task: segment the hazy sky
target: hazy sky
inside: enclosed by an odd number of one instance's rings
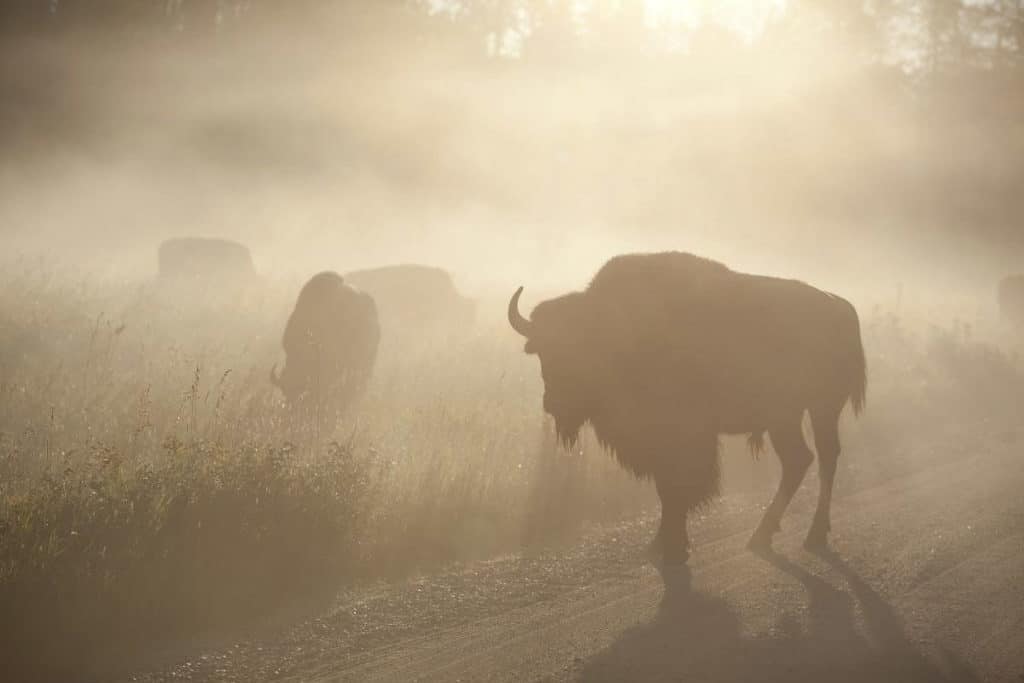
[[[680,55],[619,59],[612,48],[591,62],[541,58],[512,63],[425,49],[414,41],[362,33],[335,39],[348,26],[340,22],[303,41],[276,25],[227,36],[210,45],[174,39],[153,45],[36,41],[0,62],[0,85],[14,85],[16,96],[0,100],[0,116],[8,152],[0,156],[0,230],[9,252],[43,253],[84,263],[92,255],[146,275],[155,269],[156,244],[169,237],[199,234],[247,243],[264,272],[342,270],[406,261],[440,264],[477,283],[532,281],[544,286],[582,282],[603,260],[621,251],[678,248],[719,258],[740,268],[815,278],[857,279],[867,267],[883,264],[892,274],[875,280],[886,292],[914,274],[967,274],[985,288],[1016,256],[980,234],[1010,235],[1020,162],[1015,140],[967,108],[983,98],[951,91],[924,113],[910,85],[813,45],[764,50],[724,48],[697,60]],[[780,1],[706,3],[720,22],[752,26],[782,6]],[[700,12],[697,0],[648,0],[651,20],[691,22]]]

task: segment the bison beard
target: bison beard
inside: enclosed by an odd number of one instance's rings
[[[578,441],[579,433],[586,419],[580,418],[555,417],[555,422],[556,432],[559,442],[567,449],[571,449],[575,447]]]
[[[662,519],[656,540],[667,563],[683,562],[688,558],[687,514],[709,502],[719,491],[718,439],[720,434],[747,434],[756,447],[767,432],[782,465],[781,483],[749,545],[759,549],[768,548],[783,513],[814,457],[802,434],[803,416],[810,414],[819,463],[820,487],[817,509],[805,544],[817,548],[827,543],[832,489],[839,451],[838,419],[848,401],[858,414],[865,403],[866,371],[858,318],[852,306],[843,299],[796,281],[737,273],[717,263],[685,253],[629,254],[614,258],[599,271],[587,289],[540,303],[527,320],[517,309],[522,287],[510,300],[507,314],[511,327],[527,338],[526,351],[540,356],[546,391],[570,402],[545,400],[545,409],[555,416],[558,436],[567,446],[575,443],[579,429],[589,420],[601,444],[637,477],[653,478],[662,504]]]

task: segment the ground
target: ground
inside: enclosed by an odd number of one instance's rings
[[[195,642],[149,656],[151,670],[128,675],[125,680],[304,681],[517,680],[650,681],[1024,681],[1024,462],[1021,457],[1024,431],[980,427],[971,432],[924,441],[911,465],[839,483],[834,507],[832,551],[813,555],[801,547],[817,488],[813,472],[794,501],[771,556],[758,556],[744,549],[761,507],[744,495],[727,496],[692,524],[694,549],[688,569],[659,572],[642,552],[654,529],[654,516],[593,531],[574,548],[501,558],[399,583],[360,587],[261,627],[241,641]]]

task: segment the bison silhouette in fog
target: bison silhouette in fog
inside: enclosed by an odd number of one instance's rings
[[[998,289],[998,300],[1001,316],[1007,321],[1016,326],[1024,326],[1024,275],[1013,275],[1004,278],[1000,281]]]
[[[468,327],[473,321],[475,314],[475,305],[473,301],[460,295],[456,289],[449,273],[440,268],[414,264],[402,264],[355,271],[344,274],[345,281],[372,295],[378,306],[384,328],[410,328],[419,331],[434,329],[445,332]]]
[[[280,375],[272,367],[270,379],[294,406],[306,404],[329,408],[335,412],[342,410],[366,388],[375,362],[380,335],[376,305],[369,295],[346,284],[338,273],[322,272],[311,278],[301,289],[294,309],[287,323],[282,342],[287,358]]]
[[[540,303],[527,320],[518,310],[522,286],[512,297],[507,311],[510,325],[527,339],[525,352],[539,356],[544,384],[543,408],[554,417],[559,438],[566,444],[574,443],[583,424],[590,421],[600,442],[633,474],[654,479],[663,511],[655,542],[668,564],[685,562],[688,557],[687,514],[711,500],[719,486],[718,441],[720,434],[749,434],[752,448],[760,448],[766,431],[782,464],[782,481],[749,545],[766,550],[788,504],[814,457],[802,434],[802,417],[808,411],[812,422],[821,482],[817,510],[805,542],[812,547],[827,544],[832,487],[840,448],[838,422],[847,401],[858,414],[865,402],[866,372],[858,315],[846,300],[797,281],[737,273],[718,263],[683,252],[620,255],[603,266],[586,289]]]
[[[247,280],[256,277],[249,249],[243,245],[235,242],[219,239],[190,237],[165,240],[158,248],[158,268],[159,278],[163,281],[173,281],[179,283],[214,284],[222,285],[227,280]]]
[[[265,296],[266,290],[254,268],[248,248],[235,242],[213,238],[186,237],[164,240],[157,249],[157,274],[150,283],[139,291],[139,296],[123,311],[123,320],[132,328],[142,327],[159,320],[188,329],[199,339],[208,334],[219,339],[219,328],[242,321],[248,310],[258,306]]]

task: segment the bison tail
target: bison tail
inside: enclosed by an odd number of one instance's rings
[[[765,431],[761,430],[750,434],[747,441],[750,452],[754,460],[757,460],[765,448]]]
[[[851,356],[848,367],[851,374],[849,378],[850,383],[849,398],[855,414],[859,416],[863,412],[866,402],[867,380],[867,372],[865,355],[862,342],[859,320],[854,309],[853,314],[853,344],[851,350]]]

